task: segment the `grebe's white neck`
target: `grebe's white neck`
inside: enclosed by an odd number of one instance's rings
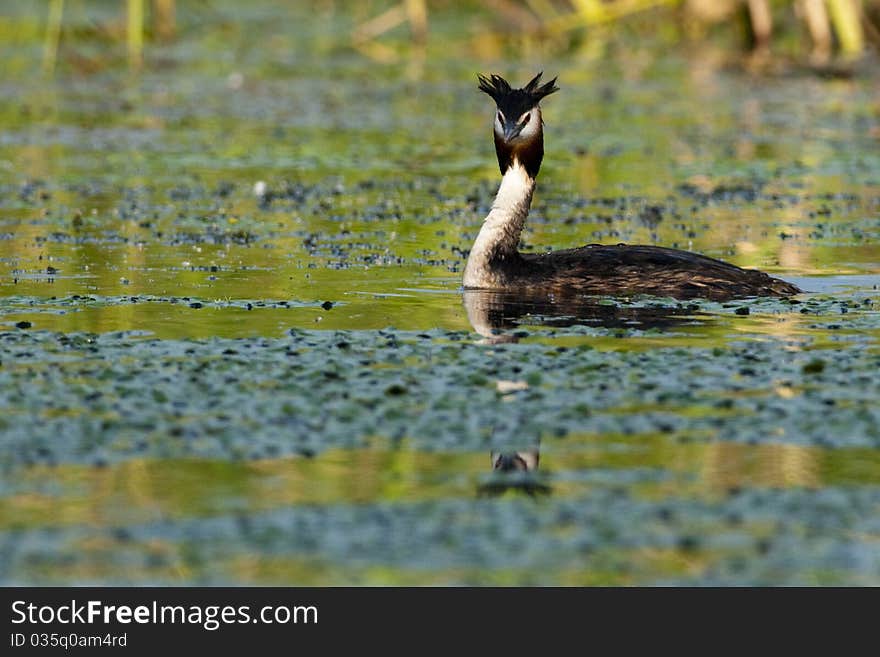
[[[535,187],[535,180],[515,157],[504,174],[492,207],[483,224],[470,252],[465,268],[463,283],[465,288],[490,288],[499,287],[497,263],[509,258],[518,257],[517,248],[529,209]]]

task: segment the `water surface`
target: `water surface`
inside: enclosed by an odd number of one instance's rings
[[[617,53],[600,62],[547,50],[511,68],[503,38],[494,57],[467,28],[487,18],[467,15],[439,20],[421,67],[404,46],[399,64],[379,64],[347,49],[343,15],[221,3],[181,40],[148,53],[147,69],[135,76],[96,36],[70,43],[53,79],[39,78],[41,35],[24,14],[6,19],[0,53],[7,63],[0,133],[0,469],[0,578],[7,583],[559,584],[748,583],[771,584],[880,584],[880,148],[880,87],[874,74],[829,80],[802,73],[759,78],[674,49]],[[790,279],[806,291],[791,301],[679,302],[669,299],[585,299],[563,304],[504,295],[463,296],[459,288],[464,258],[499,179],[492,148],[490,101],[475,90],[475,73],[497,71],[525,80],[543,67],[563,89],[545,102],[547,154],[523,247],[532,251],[590,243],[642,242],[689,249]],[[518,479],[490,473],[490,451],[539,451],[540,467]]]

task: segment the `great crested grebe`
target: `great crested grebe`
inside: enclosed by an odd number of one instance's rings
[[[520,89],[512,89],[509,83],[499,75],[479,76],[479,89],[493,98],[497,106],[494,123],[494,140],[499,166],[503,176],[497,195],[468,256],[463,279],[464,288],[514,291],[541,290],[558,294],[610,295],[615,296],[639,294],[717,300],[759,296],[787,296],[801,292],[796,286],[756,270],[746,270],[719,260],[685,251],[649,245],[591,245],[546,253],[520,253],[517,248],[529,209],[543,157],[543,122],[539,103],[544,97],[557,91],[556,78],[541,86],[541,72]]]

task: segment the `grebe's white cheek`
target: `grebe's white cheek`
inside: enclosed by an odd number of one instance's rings
[[[503,127],[496,112],[494,123],[494,133],[500,137],[503,136],[504,132]]]
[[[539,110],[536,108],[531,111],[528,123],[523,128],[520,133],[521,138],[525,140],[529,140],[537,134],[541,123],[541,115]]]
[[[526,452],[518,452],[517,455],[522,459],[526,466],[526,470],[530,471],[538,469],[539,459],[539,453],[536,451],[528,451]]]

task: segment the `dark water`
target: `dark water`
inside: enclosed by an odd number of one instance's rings
[[[876,75],[831,81],[800,73],[760,78],[720,66],[716,52],[630,51],[593,62],[583,53],[536,53],[515,67],[471,32],[485,17],[443,16],[423,60],[402,45],[399,63],[380,64],[347,48],[348,18],[334,13],[217,4],[178,42],[148,50],[148,67],[139,76],[127,73],[121,51],[93,36],[65,37],[54,79],[39,78],[42,32],[34,17],[10,15],[0,31],[0,53],[6,62],[0,110],[0,357],[1,577],[5,582],[346,583],[880,583],[880,291],[880,98]],[[545,101],[547,154],[524,243],[532,251],[595,242],[642,242],[691,249],[794,281],[808,292],[790,301],[679,304],[670,299],[586,300],[573,305],[495,296],[461,296],[462,262],[497,185],[488,100],[475,91],[475,73],[497,70],[523,80],[541,68],[560,77],[561,92]],[[541,452],[538,471],[505,479],[489,472],[491,450]]]

